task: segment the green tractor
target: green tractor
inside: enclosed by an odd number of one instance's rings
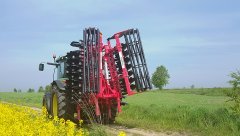
[[[51,84],[51,90],[50,92],[46,92],[43,97],[43,105],[47,110],[48,114],[52,116],[56,116],[67,119],[74,119],[74,111],[71,109],[74,109],[73,106],[68,100],[66,96],[65,89],[67,77],[66,76],[66,69],[65,71],[66,65],[66,56],[59,57],[55,62],[56,55],[55,57],[54,55],[54,63],[47,62],[46,64],[55,66],[54,67],[53,81]],[[40,63],[42,64],[39,64],[39,70],[42,71],[44,70],[44,63]],[[55,70],[57,70],[57,78],[58,79],[54,80],[55,73]]]

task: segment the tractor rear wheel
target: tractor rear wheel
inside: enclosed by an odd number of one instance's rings
[[[73,120],[74,118],[74,110],[71,105],[66,98],[66,94],[64,92],[60,92],[59,88],[55,85],[53,85],[52,88],[52,105],[51,103],[52,107],[52,116],[58,116],[60,118],[68,119]]]

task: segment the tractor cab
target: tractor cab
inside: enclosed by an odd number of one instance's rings
[[[64,78],[66,78],[66,70],[65,72],[66,64],[66,56],[62,56],[58,58],[55,60],[56,56],[55,58],[55,54],[53,57],[54,58],[54,62],[52,63],[53,62],[43,62],[39,64],[39,71],[44,71],[44,63],[47,63],[45,64],[55,66],[54,73],[53,73],[55,77],[55,69],[57,69],[57,80]]]
[[[66,57],[64,56],[60,57],[56,60],[57,65],[58,64],[60,64],[56,67],[57,69],[57,79],[67,78],[66,77],[66,69],[65,71],[66,67]]]
[[[66,56],[62,56],[56,59],[56,57],[57,56],[53,55],[54,62],[53,63],[51,62],[43,62],[39,64],[39,71],[43,71],[44,69],[44,64],[51,65],[55,67],[54,69],[53,76],[53,83],[52,81],[51,85],[55,85],[62,90],[65,90],[66,80],[68,79],[66,75],[66,64],[67,58]]]

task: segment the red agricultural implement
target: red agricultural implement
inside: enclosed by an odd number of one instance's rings
[[[79,41],[73,41],[70,46],[77,47],[76,50],[68,52],[66,56],[59,57],[54,63],[47,63],[47,64],[56,66],[57,72],[57,80],[52,81],[52,90],[44,95],[43,100],[43,104],[47,109],[48,113],[52,115],[75,121],[82,119],[88,122],[113,123],[115,119],[117,112],[121,112],[121,106],[126,104],[123,100],[127,95],[131,95],[135,93],[144,91],[152,88],[142,45],[139,32],[137,29],[131,29],[114,34],[113,36],[107,39],[107,44],[103,44],[102,39],[102,33],[97,28],[88,28],[83,31],[83,39]],[[39,66],[39,70],[43,72],[44,66],[43,62]],[[111,45],[114,41],[114,46]]]

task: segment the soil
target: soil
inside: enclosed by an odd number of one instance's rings
[[[116,136],[120,131],[124,131],[125,132],[127,136],[187,136],[187,134],[180,133],[176,132],[169,132],[171,131],[165,132],[158,132],[151,130],[146,130],[138,128],[128,128],[124,126],[112,125],[106,126],[107,130],[106,128],[107,133],[111,136],[111,134]]]

